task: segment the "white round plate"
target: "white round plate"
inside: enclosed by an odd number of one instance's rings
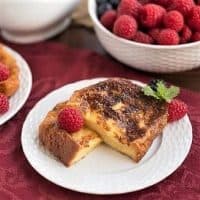
[[[22,131],[22,146],[26,157],[29,162],[38,173],[50,181],[65,188],[81,192],[95,194],[117,194],[130,192],[140,190],[159,182],[168,176],[180,166],[186,157],[190,149],[192,141],[192,128],[188,116],[174,123],[167,125],[162,134],[155,139],[151,147],[143,159],[139,163],[135,163],[127,157],[115,151],[103,144],[99,146],[91,153],[83,159],[74,165],[68,168],[66,167],[58,160],[40,146],[38,142],[38,127],[41,122],[49,111],[58,103],[66,100],[70,97],[74,90],[80,89],[103,80],[103,78],[96,79],[86,80],[67,85],[51,93],[37,103],[37,105],[32,109],[24,123]],[[138,82],[133,81],[134,83],[143,84]]]
[[[22,107],[25,103],[31,91],[32,85],[32,76],[28,65],[26,61],[16,52],[8,47],[3,45],[3,47],[16,61],[20,71],[19,76],[20,82],[20,86],[16,92],[9,100],[10,106],[9,111],[2,115],[0,115],[0,125],[2,125],[14,116]]]

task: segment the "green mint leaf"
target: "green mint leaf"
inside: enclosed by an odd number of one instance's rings
[[[159,83],[158,81],[156,85],[157,87],[155,92],[151,87],[151,86],[148,85],[143,88],[143,91],[146,96],[151,96],[157,99],[166,101],[166,102],[170,103],[172,99],[176,97],[179,94],[180,90],[178,87],[172,86],[168,88],[163,81],[159,81]]]
[[[162,82],[158,82],[160,83],[157,83],[157,96],[158,96],[162,99],[169,103],[171,100],[179,94],[180,90],[178,87],[172,86],[169,88],[166,87],[165,84],[162,83]]]
[[[166,91],[167,93],[167,89],[165,85],[162,81],[161,81],[157,83],[157,88],[156,95],[161,99],[166,99],[164,98],[165,96]]]
[[[146,96],[151,96],[157,99],[159,99],[159,97],[157,96],[155,91],[149,86],[146,86],[142,89],[144,93]]]
[[[163,98],[169,103],[170,103],[170,101],[174,98],[180,93],[180,89],[178,87],[172,86],[169,88],[168,88]]]

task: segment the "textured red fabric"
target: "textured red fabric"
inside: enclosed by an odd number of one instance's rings
[[[106,196],[98,196],[78,193],[57,186],[41,177],[28,163],[23,154],[20,142],[21,129],[24,120],[27,114],[37,101],[53,90],[65,84],[82,79],[98,77],[113,76],[117,76],[146,81],[149,79],[142,74],[120,64],[113,60],[102,56],[88,50],[71,49],[64,45],[52,43],[39,44],[24,46],[11,45],[11,47],[21,53],[28,62],[32,70],[34,82],[31,94],[26,104],[14,118],[0,127],[0,200],[72,200],[111,200],[113,199],[126,200],[199,200],[200,198],[200,95],[186,90],[182,90],[181,97],[189,106],[190,117],[193,127],[193,141],[192,148],[187,158],[181,167],[170,176],[162,182],[142,191],[122,195]]]

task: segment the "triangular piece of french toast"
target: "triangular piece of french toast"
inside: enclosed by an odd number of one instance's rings
[[[137,162],[142,159],[142,158],[148,150],[156,136],[162,132],[167,123],[167,105],[166,103],[144,95],[140,86],[137,85],[128,80],[119,78],[113,78],[98,83],[74,92],[69,101],[70,104],[80,109],[87,125],[91,129],[97,132],[104,142],[118,151],[127,155]]]

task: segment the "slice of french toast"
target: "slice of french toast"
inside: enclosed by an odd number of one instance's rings
[[[17,90],[19,87],[20,82],[19,79],[19,67],[18,67],[15,59],[7,52],[3,46],[0,46],[0,63],[2,63],[6,66],[7,66],[10,72],[9,78],[7,80],[0,82],[0,93],[2,93],[9,97],[13,95]]]
[[[84,127],[79,131],[72,134],[70,134],[65,130],[59,128],[57,121],[58,114],[60,111],[68,106],[68,102],[66,100],[66,102],[56,105],[54,109],[48,113],[44,120],[42,122],[39,127],[39,139],[42,145],[57,157],[67,166],[69,166],[75,163],[84,157],[103,141],[101,139],[95,132],[96,131],[91,130],[86,127]]]
[[[74,92],[69,101],[69,104],[73,106],[78,107],[81,111],[87,126],[98,133],[105,143],[106,143],[116,150],[129,156],[135,161],[137,162],[142,159],[142,158],[148,150],[156,136],[162,132],[167,123],[167,107],[166,103],[144,95],[140,86],[134,84],[129,80],[118,78],[113,78]]]

